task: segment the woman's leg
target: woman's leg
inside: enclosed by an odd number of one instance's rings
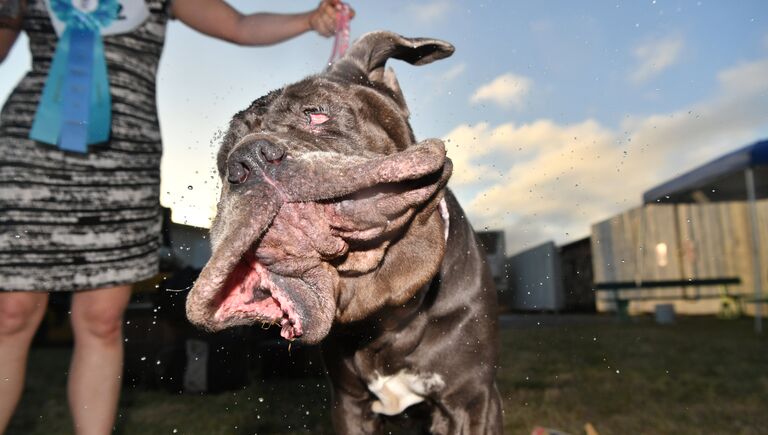
[[[130,298],[130,285],[89,291],[77,292],[73,294],[71,316],[75,345],[68,381],[68,397],[77,435],[103,435],[111,433],[114,424],[120,390],[123,364],[123,337],[122,332],[123,314]]]
[[[27,359],[30,344],[46,310],[48,299],[48,293],[28,292],[0,292],[0,434],[4,433],[23,390]]]

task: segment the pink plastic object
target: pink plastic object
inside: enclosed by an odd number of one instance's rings
[[[329,59],[328,64],[329,65],[344,55],[349,45],[350,27],[350,9],[347,3],[341,3],[341,9],[337,12],[336,29],[333,49]]]

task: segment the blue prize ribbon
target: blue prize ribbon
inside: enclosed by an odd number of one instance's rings
[[[59,41],[30,132],[30,139],[58,146],[63,150],[87,154],[88,144],[104,142],[109,138],[111,123],[111,100],[103,44],[99,30],[113,21],[117,15],[118,5],[116,0],[100,0],[97,9],[87,14],[75,8],[69,0],[50,0],[51,8],[59,19],[67,24]]]
[[[58,143],[59,134],[62,120],[61,114],[62,92],[64,84],[65,71],[67,64],[71,29],[66,29],[58,42],[49,72],[33,122],[29,137],[34,140],[54,145]]]
[[[74,28],[70,35],[70,47],[64,84],[62,106],[61,104],[62,120],[59,142],[60,149],[67,151],[73,151],[83,153],[87,153],[88,132],[90,113],[90,97],[92,77],[94,45],[93,41],[95,37],[93,30],[85,28]]]
[[[103,42],[100,35],[96,35],[93,56],[94,61],[92,70],[93,74],[90,96],[90,122],[88,132],[88,142],[89,144],[106,142],[110,137],[111,123],[111,97],[108,78],[108,72],[104,52]]]

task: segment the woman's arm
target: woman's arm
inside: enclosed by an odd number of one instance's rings
[[[334,34],[336,12],[341,0],[323,0],[316,10],[295,14],[258,13],[243,15],[222,0],[173,0],[172,12],[180,20],[195,30],[213,37],[242,45],[269,45],[281,42],[313,29],[323,36],[330,36]]]
[[[14,28],[0,27],[0,64],[4,61],[7,55],[10,51],[20,32],[20,29]]]

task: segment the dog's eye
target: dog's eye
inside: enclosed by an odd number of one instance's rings
[[[315,109],[309,109],[304,111],[306,116],[307,116],[308,122],[311,126],[321,125],[330,119],[330,118],[327,114]]]
[[[319,125],[324,123],[330,119],[328,115],[321,113],[313,113],[309,115],[310,121],[310,125]]]

